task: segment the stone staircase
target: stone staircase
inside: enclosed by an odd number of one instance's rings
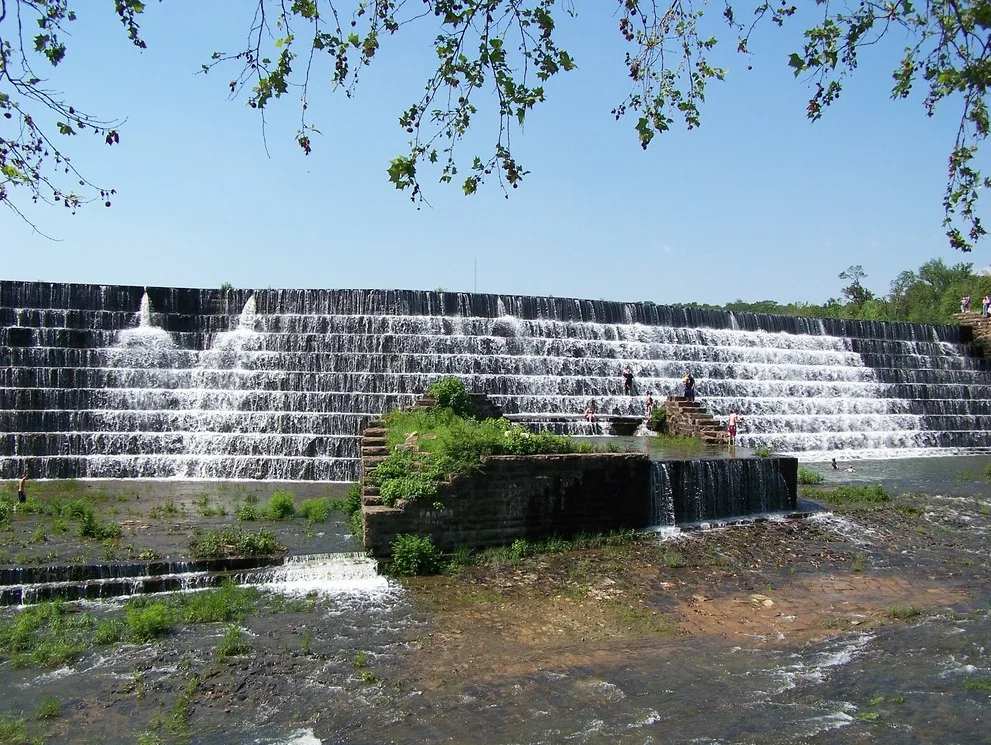
[[[980,346],[986,356],[991,357],[991,317],[984,317],[979,312],[955,313],[954,315],[959,324],[971,328],[973,332],[974,342]]]
[[[664,407],[667,412],[667,429],[669,434],[691,437],[699,439],[705,444],[716,445],[729,445],[729,434],[722,426],[701,404],[681,396],[668,396],[664,403]]]
[[[363,432],[360,444],[361,454],[361,473],[362,503],[363,507],[384,507],[379,488],[371,482],[371,473],[389,454],[386,437],[387,431],[383,420],[375,420],[369,422]],[[484,394],[469,394],[473,402],[477,415],[482,418],[501,418],[502,410]],[[419,397],[409,409],[414,410],[430,410],[436,405],[436,398],[426,394]]]
[[[386,429],[382,420],[370,421],[364,431],[361,440],[361,472],[362,506],[381,506],[382,502],[378,487],[371,483],[371,471],[388,456],[388,448],[386,442]]]

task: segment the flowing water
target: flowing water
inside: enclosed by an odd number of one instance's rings
[[[856,517],[823,513],[811,518],[837,542],[869,556],[871,577],[937,587],[942,582],[955,593],[912,623],[891,622],[789,640],[789,625],[801,620],[783,614],[745,634],[648,640],[600,651],[577,663],[528,664],[525,658],[444,680],[420,679],[409,668],[417,640],[435,633],[430,616],[417,609],[402,586],[377,574],[373,563],[356,553],[296,557],[283,567],[249,572],[243,581],[292,597],[318,599],[316,609],[306,614],[285,613],[252,619],[245,629],[258,649],[255,656],[233,664],[233,681],[243,680],[245,699],[214,708],[209,695],[219,679],[201,678],[189,742],[225,745],[309,745],[440,742],[506,745],[573,743],[761,744],[986,743],[991,707],[991,585],[986,574],[991,558],[991,497],[983,474],[991,457],[857,462],[857,475],[873,482],[887,473],[889,488],[935,495],[924,502],[924,524],[945,529],[952,551],[933,544],[905,554],[887,543],[886,531]],[[134,743],[155,702],[166,713],[192,670],[206,670],[223,628],[196,627],[162,643],[124,646],[111,653],[92,652],[76,665],[44,673],[2,666],[6,711],[32,711],[43,696],[56,696],[71,718],[73,705],[87,712],[86,739],[70,731],[50,742]],[[656,538],[675,548],[695,535],[670,528]],[[113,607],[114,600],[85,606],[95,612]],[[825,475],[838,484],[845,472]],[[746,525],[721,530],[748,531]]]
[[[699,400],[722,421],[735,409],[742,415],[739,445],[822,458],[863,459],[984,451],[991,449],[991,379],[988,364],[959,327],[795,318],[627,303],[549,298],[403,291],[301,290],[221,291],[0,282],[0,477],[17,478],[25,467],[42,478],[151,478],[349,481],[357,478],[360,434],[368,420],[397,406],[408,405],[436,378],[457,374],[473,391],[486,393],[516,420],[568,434],[598,434],[599,424],[584,422],[581,413],[591,397],[602,415],[643,416],[643,397],[624,396],[620,372],[632,366],[640,393],[677,394],[686,369],[694,372]]]

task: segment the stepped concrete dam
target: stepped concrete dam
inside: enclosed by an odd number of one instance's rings
[[[743,417],[737,443],[809,460],[875,458],[991,451],[991,369],[965,327],[801,318],[658,305],[542,297],[398,290],[213,290],[4,281],[0,283],[0,477],[10,479],[27,470],[35,478],[249,479],[355,481],[360,471],[360,439],[364,424],[386,411],[411,404],[438,377],[459,376],[470,391],[488,394],[512,420],[570,435],[602,435],[601,425],[580,416],[591,398],[602,415],[643,416],[646,391],[658,398],[679,393],[686,370],[695,375],[697,399],[722,422],[735,409]],[[622,373],[629,365],[636,377],[635,396],[624,395]]]

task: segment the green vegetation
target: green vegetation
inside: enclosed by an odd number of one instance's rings
[[[292,138],[307,155],[321,126],[313,121],[311,94],[319,79],[327,90],[351,97],[367,66],[398,51],[381,47],[413,42],[412,66],[427,60],[426,88],[398,93],[401,101],[392,115],[409,143],[390,162],[386,172],[391,185],[422,201],[422,178],[453,184],[468,196],[494,180],[504,192],[518,187],[529,172],[512,149],[515,133],[547,99],[556,77],[578,69],[581,61],[560,44],[595,31],[568,27],[585,19],[568,4],[470,0],[429,4],[430,13],[410,14],[405,3],[336,2],[260,0],[255,9],[233,22],[248,40],[224,52],[204,51],[203,73],[221,67],[221,77],[234,82],[230,91],[262,115],[288,97],[303,114]],[[925,115],[953,104],[958,120],[943,197],[943,227],[951,246],[968,252],[985,235],[978,198],[988,182],[977,156],[989,130],[986,98],[991,49],[981,41],[991,9],[987,0],[926,3],[823,4],[821,12],[805,15],[795,3],[729,2],[715,6],[675,2],[649,5],[631,0],[617,0],[613,5],[611,49],[620,40],[624,67],[635,85],[616,94],[615,117],[629,122],[635,141],[644,149],[681,119],[688,130],[700,127],[709,83],[740,77],[723,65],[745,65],[767,45],[768,29],[781,27],[787,36],[781,62],[803,82],[815,82],[803,112],[812,122],[821,119],[856,73],[880,78],[876,61],[890,70],[891,98],[908,99],[918,92]],[[8,82],[0,93],[0,109],[11,122],[0,142],[1,205],[24,217],[14,198],[63,206],[73,212],[90,201],[110,207],[113,187],[95,184],[77,170],[65,136],[88,131],[110,147],[120,142],[119,122],[84,109],[76,99],[45,87],[46,71],[79,57],[72,25],[87,2],[13,0],[3,17],[20,29],[40,27],[44,34],[6,33],[0,61]],[[143,50],[144,1],[116,0],[113,10],[131,44]],[[353,18],[346,32],[331,25],[315,34],[297,33],[319,18]],[[473,127],[499,133],[488,147],[462,147],[479,139],[470,135]],[[269,19],[272,31],[256,35],[251,25],[256,18]],[[893,46],[903,52],[890,56],[860,53]],[[128,62],[110,57],[108,68],[123,69]],[[594,76],[598,62],[594,56],[589,65]],[[480,101],[488,94],[499,104]]]
[[[4,745],[29,745],[30,741],[27,735],[26,723],[23,717],[15,717],[10,714],[2,714],[0,717],[0,742]]]
[[[542,555],[622,545],[641,538],[641,534],[631,530],[607,533],[591,534],[580,534],[570,539],[552,537],[537,541],[518,539],[507,545],[491,547],[479,552],[467,547],[458,547],[444,562],[440,552],[429,539],[406,535],[399,536],[393,544],[393,563],[389,571],[396,576],[410,576],[436,573],[441,571],[451,574],[457,574],[471,566],[487,565],[492,566],[517,565],[529,558]],[[677,554],[671,553],[669,566],[680,566],[684,563]]]
[[[361,485],[356,483],[349,487],[345,498],[338,500],[331,500],[331,510],[343,512],[348,517],[348,526],[349,530],[352,534],[360,539],[363,534],[363,529],[361,511],[361,502],[362,492]]]
[[[436,400],[436,408],[449,410],[461,418],[475,418],[474,406],[462,383],[458,378],[448,377],[432,383],[426,392]]]
[[[215,657],[218,662],[222,662],[231,657],[242,656],[252,652],[252,645],[237,626],[233,625],[229,625],[222,640],[215,651]]]
[[[25,607],[10,620],[0,625],[0,656],[11,661],[14,667],[38,666],[53,667],[70,662],[86,649],[93,621],[89,615],[71,611],[66,603],[58,601]]]
[[[437,399],[437,405],[431,410],[393,411],[384,418],[387,428],[387,444],[392,452],[372,472],[372,482],[379,487],[383,503],[391,506],[402,500],[414,502],[433,502],[440,484],[455,475],[466,474],[480,468],[482,457],[492,455],[525,455],[559,453],[592,452],[595,448],[590,444],[546,433],[537,434],[503,419],[478,421],[460,412],[470,411],[470,401],[460,380],[456,378],[446,378],[433,384],[428,391]]]
[[[970,678],[965,682],[965,687],[967,690],[986,691],[991,691],[991,679],[985,678]]]
[[[193,557],[201,559],[271,555],[281,554],[285,552],[285,547],[280,544],[272,531],[260,529],[255,533],[246,532],[239,526],[229,526],[220,530],[203,531],[195,529],[189,543],[190,550]]]
[[[178,619],[174,606],[162,600],[149,601],[144,598],[138,598],[129,602],[125,610],[125,620],[133,639],[140,642],[149,641],[169,634]]]
[[[881,485],[848,485],[814,491],[815,499],[820,499],[831,504],[847,504],[888,502],[891,498],[891,494]]]
[[[656,405],[646,423],[647,428],[654,432],[663,433],[667,432],[667,411],[662,405]]]
[[[764,458],[770,457],[773,454],[771,448],[764,446],[754,450],[754,454],[759,457]]]
[[[197,514],[203,516],[223,516],[227,513],[222,507],[213,505],[210,494],[203,494],[193,501]]]
[[[335,509],[334,501],[329,498],[312,498],[303,500],[298,509],[298,514],[310,522],[316,523],[326,521]]]
[[[824,476],[820,472],[799,466],[797,479],[799,484],[808,485],[821,484],[824,480]]]
[[[40,699],[34,714],[34,719],[38,720],[53,719],[61,716],[61,707],[58,698],[50,696]]]
[[[440,572],[442,568],[441,553],[429,538],[404,534],[400,534],[392,544],[392,561],[389,566],[389,571],[396,576],[410,576],[434,574]]]
[[[888,611],[888,617],[897,620],[905,620],[914,618],[920,615],[921,611],[917,608],[909,606],[911,607],[891,607]]]
[[[273,603],[257,589],[228,582],[219,588],[190,593],[175,593],[164,596],[135,597],[128,600],[113,614],[97,618],[80,610],[72,610],[63,600],[32,605],[13,612],[10,617],[0,622],[0,659],[10,661],[13,667],[54,667],[72,662],[89,648],[127,642],[145,643],[167,636],[180,624],[224,623],[230,626],[216,653],[219,660],[250,651],[250,645],[237,634],[233,625],[242,622],[251,612],[310,612],[315,606],[315,598],[309,598],[290,602],[275,595]]]
[[[184,515],[186,511],[184,506],[180,503],[175,502],[172,498],[165,501],[165,502],[150,509],[148,513],[149,517],[155,519],[172,518]]]
[[[240,622],[257,603],[260,597],[259,589],[252,587],[244,587],[228,581],[218,589],[193,593],[178,594],[174,602],[177,608],[181,620],[187,623]]]
[[[973,263],[959,263],[948,267],[942,259],[932,259],[915,270],[903,271],[890,282],[890,292],[885,296],[877,295],[863,286],[862,281],[867,275],[860,266],[852,266],[837,275],[848,283],[841,288],[841,298],[833,298],[821,305],[799,302],[785,303],[769,300],[746,302],[739,300],[724,305],[688,304],[694,306],[738,312],[751,312],[810,317],[839,318],[942,324],[957,323],[954,314],[960,311],[960,298],[967,294],[977,301],[991,290],[991,275],[973,273]]]
[[[291,518],[296,514],[295,499],[294,494],[290,491],[279,491],[272,494],[269,500],[265,513],[268,518],[274,520],[283,520]]]
[[[246,498],[244,502],[235,508],[234,517],[240,521],[254,521],[263,519],[276,520],[285,520],[290,519],[296,515],[295,496],[292,491],[279,491],[272,494],[265,506],[259,506],[256,499],[251,497]]]

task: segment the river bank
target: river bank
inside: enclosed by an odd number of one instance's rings
[[[976,473],[963,489],[928,495],[902,494],[883,502],[847,501],[802,519],[776,519],[704,530],[661,532],[616,545],[537,555],[508,551],[482,566],[467,566],[455,575],[371,582],[341,590],[265,594],[234,623],[179,624],[163,638],[89,647],[66,665],[15,667],[7,657],[0,667],[4,716],[0,742],[93,743],[363,743],[432,741],[498,743],[978,742],[985,735],[990,706],[991,500]],[[136,498],[109,497],[99,503],[101,520],[117,519],[135,551],[180,552],[193,527],[233,521],[232,513],[201,516],[202,492],[152,491],[132,482]],[[321,523],[263,521],[298,552],[354,550],[340,516]],[[0,534],[8,562],[19,551],[67,560],[79,558],[78,537],[31,542],[38,525],[16,515],[11,530]],[[124,612],[122,601],[77,604],[74,613],[100,619]],[[217,654],[232,625],[246,642],[240,654]],[[85,549],[97,557],[107,548],[99,541]]]

